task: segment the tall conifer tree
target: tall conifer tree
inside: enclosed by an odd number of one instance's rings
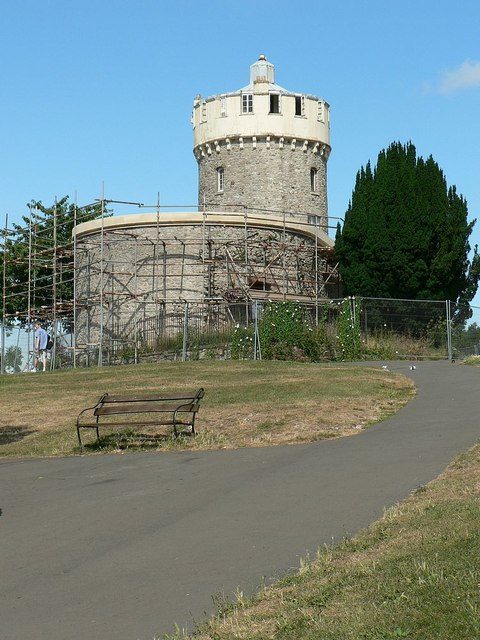
[[[450,300],[464,304],[470,302],[477,290],[480,273],[480,257],[475,246],[473,256],[469,259],[470,248],[469,240],[475,221],[469,222],[467,203],[454,186],[448,187],[443,172],[431,156],[426,160],[417,157],[414,145],[396,142],[380,152],[373,173],[369,163],[357,173],[355,186],[342,228],[337,228],[336,247],[345,294],[394,298]]]

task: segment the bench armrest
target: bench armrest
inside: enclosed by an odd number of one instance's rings
[[[80,419],[83,414],[89,411],[93,411],[94,412],[95,410],[103,405],[105,399],[108,395],[108,393],[104,393],[97,402],[96,405],[87,408],[81,411],[77,418],[77,427],[80,426]]]

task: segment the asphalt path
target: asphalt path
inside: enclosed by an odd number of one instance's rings
[[[478,404],[479,368],[431,362],[418,365],[416,371],[408,372],[408,363],[390,364],[390,368],[408,373],[418,383],[418,396],[392,418],[353,437],[304,445],[226,451],[114,455],[54,459],[0,460],[0,637],[5,640],[150,640],[172,630],[174,624],[191,629],[193,624],[214,610],[212,595],[223,593],[230,598],[237,587],[249,592],[278,575],[298,567],[300,558],[314,553],[318,547],[354,533],[383,514],[383,510],[438,475],[455,454],[470,447],[479,437]]]

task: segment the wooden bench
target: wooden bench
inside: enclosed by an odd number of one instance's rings
[[[100,440],[99,427],[105,427],[114,429],[141,426],[171,425],[175,436],[179,436],[179,427],[189,427],[188,435],[195,435],[195,418],[199,408],[200,401],[204,396],[204,389],[201,388],[193,392],[185,392],[163,395],[138,395],[128,396],[103,394],[96,404],[81,411],[76,421],[77,434],[80,450],[83,451],[83,444],[81,438],[81,429],[96,429],[97,441]],[[107,420],[110,416],[130,416],[136,414],[163,414],[156,419],[151,420],[127,420],[111,422]],[[83,416],[88,412],[93,412],[94,422],[82,422]]]

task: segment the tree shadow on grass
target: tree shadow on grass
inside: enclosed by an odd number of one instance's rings
[[[14,443],[18,442],[27,436],[36,432],[27,425],[21,425],[19,426],[8,426],[0,427],[0,446]]]

